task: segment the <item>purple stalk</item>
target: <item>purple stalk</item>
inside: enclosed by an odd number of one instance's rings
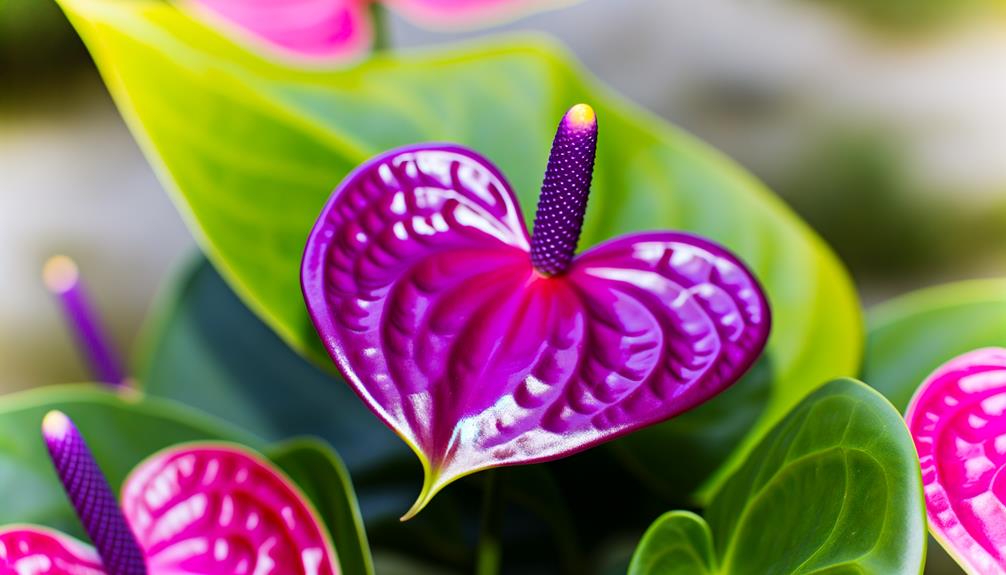
[[[70,258],[63,256],[55,256],[46,262],[43,273],[44,281],[47,287],[58,299],[76,340],[97,380],[113,386],[123,386],[126,381],[121,362],[99,319],[99,317],[86,294],[76,265]]]
[[[51,411],[45,416],[42,426],[42,433],[56,471],[70,500],[88,535],[98,551],[108,575],[147,575],[144,555],[125,519],[114,494],[78,430],[71,420],[63,412]]]
[[[585,215],[595,159],[598,128],[594,110],[587,104],[578,104],[570,109],[560,122],[552,147],[538,204],[531,242],[531,261],[536,270],[543,275],[552,276],[564,273],[569,267],[574,257]]]

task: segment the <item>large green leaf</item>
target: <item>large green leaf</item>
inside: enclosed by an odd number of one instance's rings
[[[339,456],[322,442],[310,439],[295,439],[269,448],[266,452],[270,459],[286,472],[310,499],[328,527],[337,554],[342,575],[373,575],[374,568],[363,523],[349,474]]]
[[[962,353],[986,346],[1006,346],[1006,280],[980,280],[946,285],[914,292],[882,304],[871,312],[863,375],[864,380],[884,394],[902,413],[916,389],[928,375],[945,362]]]
[[[671,573],[699,573],[739,575],[834,573],[916,574],[922,571],[925,554],[926,528],[921,479],[914,443],[898,412],[880,394],[860,382],[848,379],[832,381],[805,399],[769,434],[716,496],[706,513],[707,522],[691,513],[671,512],[661,517],[649,528],[633,558],[629,575],[663,575]]]
[[[241,443],[256,448],[261,447],[262,441],[170,402],[142,398],[139,394],[118,395],[97,387],[80,385],[52,387],[5,396],[0,404],[0,493],[4,494],[0,512],[0,525],[16,523],[32,523],[51,526],[82,538],[83,533],[58,480],[41,436],[41,423],[45,414],[52,409],[62,410],[75,421],[113,487],[117,489],[134,466],[157,451],[178,443],[201,440],[221,440]]]
[[[584,100],[595,106],[603,129],[583,246],[632,230],[674,228],[707,235],[737,251],[757,272],[774,306],[776,325],[768,350],[772,373],[749,429],[727,434],[706,433],[721,423],[727,410],[711,410],[675,434],[673,422],[621,443],[629,460],[665,468],[679,467],[679,450],[717,454],[708,471],[720,468],[724,455],[738,459],[809,390],[823,380],[857,371],[861,344],[860,316],[854,291],[841,265],[816,236],[760,184],[709,148],[605,91],[566,54],[548,41],[521,41],[403,57],[381,56],[349,70],[295,70],[247,52],[171,4],[154,0],[60,0],[89,47],[122,111],[210,256],[247,303],[295,349],[326,361],[306,314],[299,287],[299,264],[304,241],[330,191],[351,169],[370,156],[394,146],[426,140],[450,140],[470,146],[497,162],[514,184],[526,215],[532,215],[554,125],[568,105]]]

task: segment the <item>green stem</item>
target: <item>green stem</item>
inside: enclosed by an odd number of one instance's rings
[[[391,46],[389,30],[388,29],[388,15],[382,3],[373,1],[370,4],[371,19],[373,28],[373,39],[372,52],[375,54],[384,52],[389,50]]]
[[[484,500],[480,533],[476,553],[476,575],[498,575],[501,569],[502,551],[501,535],[503,504],[503,490],[496,470],[485,471],[485,483]]]

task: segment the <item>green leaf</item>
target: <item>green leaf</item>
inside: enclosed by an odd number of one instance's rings
[[[607,92],[561,49],[546,41],[519,41],[407,56],[383,55],[346,71],[292,69],[247,52],[170,3],[148,0],[60,0],[88,46],[123,113],[213,261],[242,298],[292,347],[328,364],[306,313],[299,288],[299,264],[305,239],[330,192],[349,171],[370,156],[394,146],[428,140],[448,140],[468,145],[497,162],[513,183],[529,219],[533,212],[555,124],[568,106],[585,100],[596,108],[602,129],[592,196],[582,247],[628,231],[675,228],[706,235],[733,249],[750,264],[764,284],[774,307],[776,328],[767,349],[772,376],[747,428],[728,434],[707,433],[722,421],[722,409],[694,419],[683,429],[669,423],[621,443],[625,459],[660,468],[677,468],[678,450],[716,453],[708,471],[732,467],[804,395],[820,381],[857,372],[861,347],[861,319],[855,293],[844,270],[824,244],[777,199],[735,165],[692,138]],[[661,450],[637,448],[638,443],[662,446]]]
[[[863,375],[864,380],[885,395],[899,410],[904,411],[916,389],[930,373],[947,361],[965,352],[987,346],[1006,346],[1006,280],[981,280],[950,284],[911,293],[880,305],[871,312]]]
[[[367,409],[340,377],[322,371],[292,351],[236,298],[231,290],[204,258],[199,257],[183,270],[180,278],[167,294],[148,327],[137,373],[143,388],[147,393],[180,401],[235,424],[271,441],[282,440],[301,435],[317,436],[330,443],[355,473],[364,473],[395,461],[412,461],[410,450]]]
[[[926,527],[920,470],[912,439],[898,412],[880,394],[856,380],[834,380],[806,398],[761,442],[746,462],[715,497],[706,513],[708,523],[697,516],[678,512],[665,515],[652,524],[637,550],[629,570],[630,575],[661,575],[678,572],[741,575],[832,573],[920,574],[925,558]],[[689,564],[676,572],[671,566]]]
[[[630,566],[630,574],[691,575],[711,575],[716,572],[711,535],[708,524],[699,516],[687,511],[671,511],[660,517],[646,533]]]
[[[0,404],[0,491],[4,496],[0,511],[0,524],[31,523],[50,526],[80,537],[84,534],[58,480],[41,436],[41,422],[48,410],[59,409],[68,414],[76,423],[113,488],[117,489],[134,466],[161,449],[180,443],[205,440],[237,442],[256,448],[261,448],[262,441],[170,402],[142,397],[138,394],[119,395],[93,386],[78,385],[51,387],[5,396]]]
[[[374,569],[366,535],[352,483],[348,472],[336,453],[320,441],[308,439],[298,439],[273,446],[266,450],[267,456],[288,474],[313,503],[327,526],[337,553],[341,572],[346,575],[373,575]]]

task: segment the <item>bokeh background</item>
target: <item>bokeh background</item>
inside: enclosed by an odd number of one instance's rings
[[[558,36],[608,85],[725,151],[777,191],[831,243],[850,268],[867,305],[912,289],[956,279],[1006,275],[1006,24],[1002,0],[587,0],[570,8],[536,15],[491,31],[534,30]],[[65,253],[78,260],[94,299],[104,311],[115,340],[127,354],[135,352],[142,325],[159,290],[197,247],[128,133],[75,34],[50,0],[0,0],[0,389],[5,391],[58,382],[89,379],[41,279],[41,267],[50,254]],[[392,17],[391,39],[395,48],[444,43],[473,33],[429,33]],[[945,558],[933,551],[929,573],[955,573]]]

